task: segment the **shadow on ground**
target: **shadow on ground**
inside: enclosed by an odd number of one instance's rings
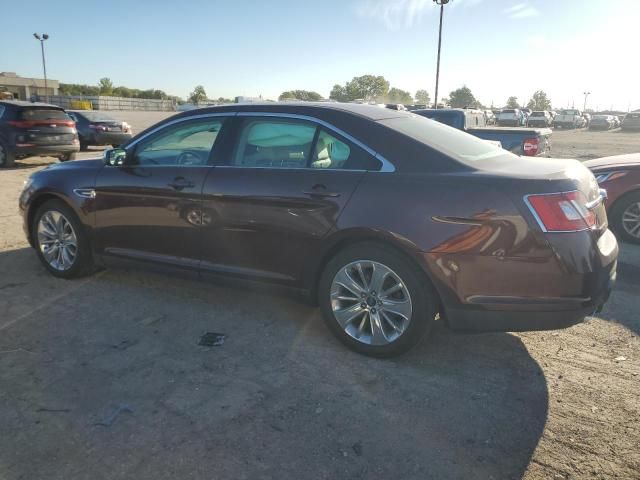
[[[409,354],[396,360],[379,361],[351,353],[334,340],[321,322],[317,310],[286,297],[202,284],[145,272],[107,271],[88,279],[69,282],[53,279],[41,268],[30,248],[0,253],[0,475],[3,479],[142,478],[421,478],[521,478],[543,432],[548,408],[547,386],[541,370],[518,338],[509,334],[455,335],[438,326],[432,337]],[[223,346],[207,348],[197,345],[204,332],[224,333],[227,337]]]

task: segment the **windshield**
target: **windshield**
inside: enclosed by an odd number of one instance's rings
[[[533,117],[544,117],[546,113],[547,112],[541,111],[535,111],[530,115]]]
[[[19,116],[21,120],[39,121],[46,120],[70,120],[70,118],[65,111],[59,109],[45,108],[28,108],[20,111]]]
[[[117,122],[114,118],[107,115],[101,112],[94,112],[89,111],[85,112],[73,112],[85,118],[91,122]]]
[[[518,157],[497,146],[457,129],[418,115],[414,115],[407,117],[399,117],[381,120],[379,123],[447,155],[452,158],[464,164],[476,167],[479,162],[498,157],[508,155],[513,157],[514,161],[518,161]]]
[[[559,113],[562,115],[577,115],[580,113],[576,110],[563,110]]]

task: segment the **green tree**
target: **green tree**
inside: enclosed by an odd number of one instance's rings
[[[515,96],[510,96],[507,101],[506,107],[511,109],[520,108],[520,106],[517,100],[517,97]]]
[[[107,77],[105,77],[100,79],[98,85],[99,89],[99,93],[100,95],[111,96],[113,93],[113,82]]]
[[[345,102],[349,101],[349,99],[346,92],[345,87],[338,84],[334,85],[330,93],[329,98],[336,101],[341,102]]]
[[[552,108],[551,102],[545,92],[541,90],[537,90],[533,95],[530,101],[528,102],[527,107],[533,110],[551,110]]]
[[[449,96],[449,102],[452,108],[476,107],[479,103],[475,98],[470,89],[464,84],[463,87],[457,89],[451,92]]]
[[[409,104],[413,103],[413,99],[410,93],[408,92],[394,87],[390,89],[386,97],[387,102],[390,103],[405,104]]]
[[[194,88],[193,92],[190,93],[189,98],[188,98],[190,102],[196,105],[197,105],[207,100],[207,95],[205,90],[203,86],[199,85]]]
[[[279,96],[279,100],[294,99],[304,101],[317,101],[322,100],[323,97],[318,93],[314,91],[300,90],[294,90],[290,91],[285,91]]]
[[[430,96],[429,94],[426,90],[422,89],[415,92],[415,99],[416,103],[421,104],[425,104],[423,105],[429,106],[430,102]]]

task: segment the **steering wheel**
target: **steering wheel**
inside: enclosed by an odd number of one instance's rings
[[[202,159],[200,155],[192,151],[184,151],[177,156],[176,163],[179,165],[198,165],[202,164]]]

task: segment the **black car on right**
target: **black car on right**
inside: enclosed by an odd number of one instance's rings
[[[132,138],[132,133],[131,128],[126,122],[122,122],[117,120],[103,112],[87,110],[87,111],[78,110],[66,112],[76,123],[80,144],[80,150],[86,151],[89,146],[101,146],[108,145],[117,146],[125,143]]]

